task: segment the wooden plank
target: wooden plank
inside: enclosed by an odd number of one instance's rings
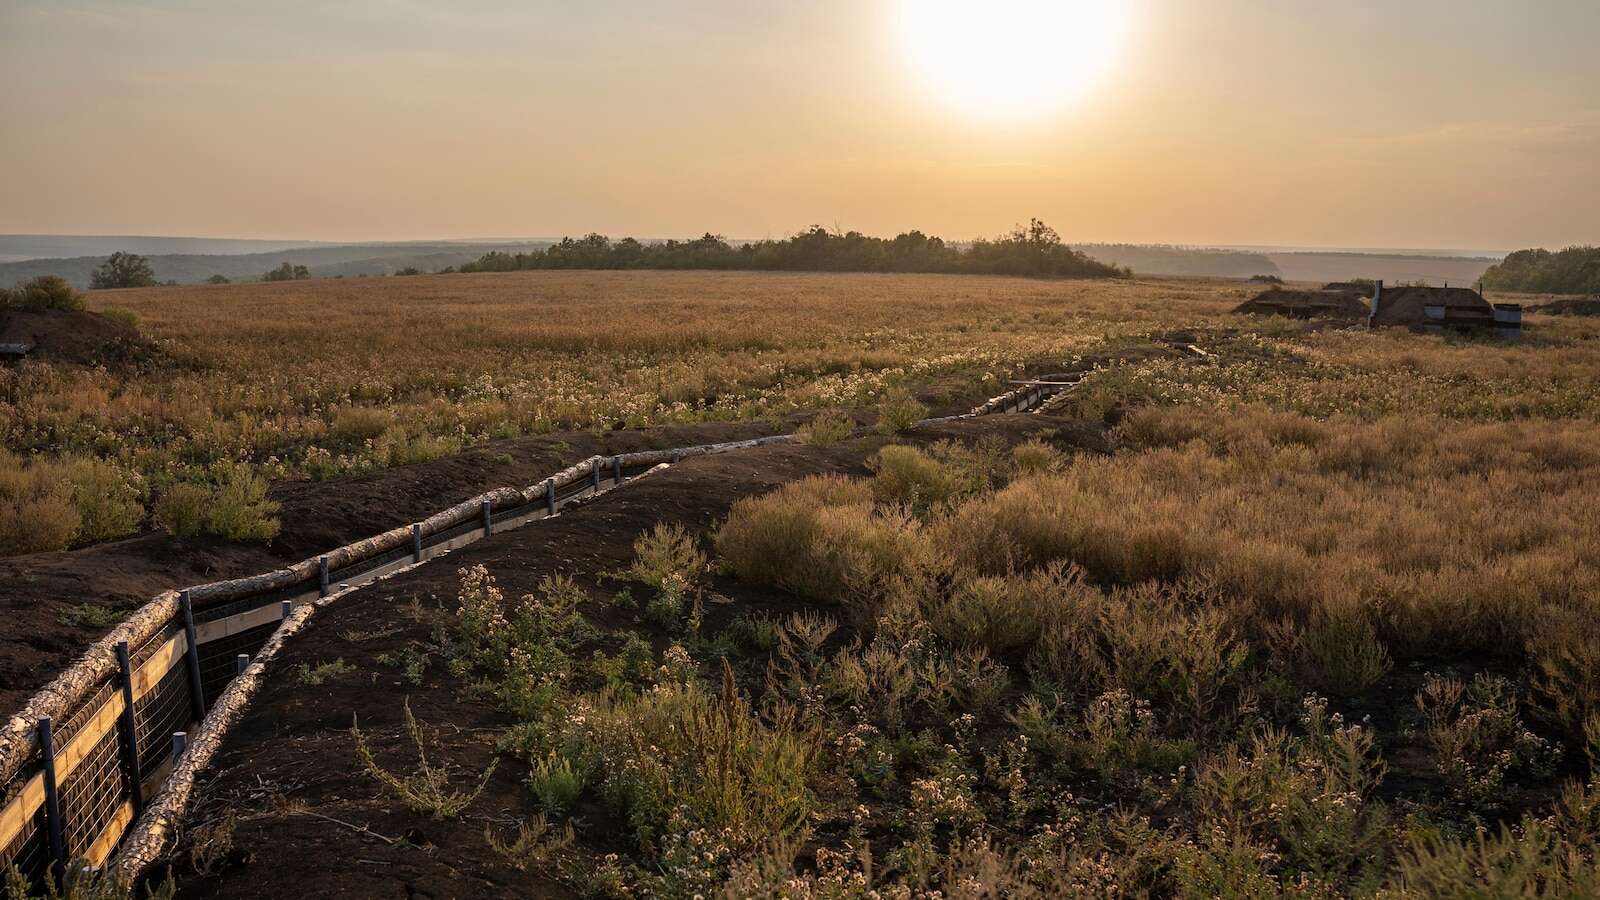
[[[37,813],[45,801],[44,779],[42,773],[36,773],[24,786],[14,799],[0,813],[0,847],[9,845],[23,830]]]
[[[133,819],[133,807],[131,801],[124,801],[85,854],[89,865],[96,868],[101,867],[114,849]]]
[[[69,741],[56,756],[56,776],[58,785],[65,787],[71,774],[83,761],[105,735],[117,726],[117,720],[123,710],[123,694],[118,690]]]
[[[181,632],[175,635],[133,674],[133,695],[136,702],[151,691],[174,666],[181,663],[188,648],[185,634]]]

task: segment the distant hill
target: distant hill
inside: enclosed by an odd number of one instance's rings
[[[1483,257],[1437,256],[1317,251],[1273,252],[1266,254],[1276,265],[1286,280],[1305,282],[1329,282],[1359,279],[1382,280],[1390,284],[1409,282],[1423,282],[1437,286],[1446,283],[1459,286],[1468,286],[1476,283],[1497,260]]]
[[[310,241],[232,239],[143,236],[0,235],[0,262],[13,262],[44,258],[66,258],[86,256],[108,256],[118,250],[146,255],[189,254],[242,254],[280,251],[291,249],[331,245],[324,242]]]
[[[1497,260],[1489,257],[1401,252],[1374,252],[1185,247],[1164,245],[1079,244],[1074,247],[1101,261],[1131,268],[1138,274],[1238,278],[1247,278],[1257,275],[1278,275],[1287,281],[1320,283],[1358,279],[1384,280],[1389,283],[1418,282],[1467,286],[1476,283]]]
[[[314,277],[386,275],[407,267],[431,271],[472,261],[490,252],[525,253],[548,246],[548,242],[500,243],[417,243],[298,246],[262,252],[218,254],[187,253],[177,254],[146,254],[160,282],[198,283],[219,274],[236,281],[255,279],[284,262],[306,266]],[[65,258],[40,258],[0,264],[0,286],[46,274],[57,274],[79,288],[88,287],[91,272],[106,259],[105,255],[90,255]]]
[[[1138,274],[1244,278],[1260,275],[1281,275],[1275,263],[1267,256],[1257,252],[1162,245],[1098,244],[1078,244],[1073,247],[1102,262],[1131,269]]]

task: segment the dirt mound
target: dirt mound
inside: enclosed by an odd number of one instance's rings
[[[1593,296],[1585,298],[1569,298],[1548,302],[1530,310],[1532,312],[1551,315],[1600,316],[1600,296]]]
[[[9,309],[0,311],[0,344],[32,344],[34,349],[27,356],[55,363],[123,368],[147,364],[159,358],[160,350],[140,335],[136,328],[123,320],[84,310],[43,310]]]
[[[1296,318],[1337,318],[1358,319],[1367,316],[1368,308],[1361,294],[1353,291],[1335,291],[1283,290],[1279,289],[1266,291],[1236,308],[1235,314],[1266,315],[1281,315]]]

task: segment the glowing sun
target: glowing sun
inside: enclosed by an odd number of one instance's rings
[[[1011,119],[1054,109],[1082,94],[1105,68],[1119,45],[1125,18],[1123,0],[989,0],[980,4],[966,0],[900,0],[900,31],[907,53],[931,88],[969,111]]]

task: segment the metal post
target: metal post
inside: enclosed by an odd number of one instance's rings
[[[319,597],[326,597],[329,592],[330,573],[328,559],[325,555],[319,558]]]
[[[615,484],[620,485],[623,479],[622,470],[622,462],[620,456],[612,456],[613,479]]]
[[[546,495],[547,515],[555,515],[557,510],[556,487],[553,477],[545,482],[546,490]]]
[[[484,500],[481,505],[483,528],[486,537],[492,534],[492,501]]]
[[[185,752],[187,743],[186,736],[186,732],[173,732],[172,739],[172,751],[174,762]]]
[[[45,716],[37,722],[37,734],[42,756],[46,815],[53,874],[58,884],[62,884],[66,871],[67,862],[64,843],[64,825],[62,821],[56,775],[54,746],[50,718]]]
[[[140,768],[138,754],[135,702],[133,691],[133,675],[128,644],[124,640],[116,645],[116,654],[119,670],[124,708],[118,721],[121,730],[122,762],[131,787],[132,804],[135,817],[141,814],[143,806],[142,774]]]
[[[203,721],[206,708],[202,685],[196,628],[194,624],[190,596],[190,592],[186,590],[180,593],[180,604],[183,616],[187,647],[186,656],[190,679],[191,695],[191,705],[195,721]]]
[[[281,602],[280,609],[280,620],[287,619],[293,611],[293,601],[285,600]]]
[[[594,490],[598,490],[600,482],[600,462],[598,456],[592,460],[591,484]]]
[[[419,563],[423,561],[422,527],[420,523],[412,525],[412,532],[413,554],[414,562]]]
[[[249,654],[239,653],[236,658],[236,674],[243,674],[249,665],[250,659]]]

